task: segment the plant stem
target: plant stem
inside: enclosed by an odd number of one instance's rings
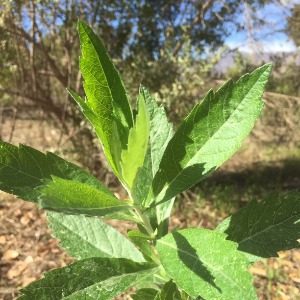
[[[154,236],[154,232],[149,220],[149,218],[143,214],[143,213],[139,207],[135,206],[135,209],[138,216],[139,216],[143,223],[144,227],[148,234],[152,237]]]

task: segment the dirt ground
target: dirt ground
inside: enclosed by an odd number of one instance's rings
[[[277,136],[274,132],[274,125],[265,118],[260,121],[256,127],[253,134],[243,147],[242,151],[221,170],[226,170],[226,176],[221,172],[214,178],[212,191],[203,187],[204,192],[200,189],[185,193],[175,208],[171,227],[197,226],[211,228],[215,226],[231,212],[238,208],[247,193],[240,188],[244,177],[257,179],[257,173],[261,162],[267,163],[270,168],[265,175],[266,168],[262,169],[261,178],[268,179],[264,186],[272,189],[273,185],[268,182],[279,183],[285,188],[294,188],[300,187],[300,161],[299,148],[299,123],[288,114],[284,118],[283,116],[290,107],[282,101],[280,120],[277,127]],[[45,214],[33,204],[16,199],[6,193],[0,193],[0,299],[7,300],[15,299],[20,288],[41,277],[44,272],[70,263],[72,259],[59,247],[58,243],[52,236],[46,224]],[[259,262],[250,268],[255,277],[255,284],[260,300],[300,300],[300,250],[292,250],[280,253],[278,258],[270,259]],[[57,151],[59,130],[31,121],[18,121],[14,129],[12,143],[22,142],[43,150]],[[234,207],[232,203],[228,206],[221,198],[233,193],[229,186],[233,182],[238,205]],[[3,124],[1,130],[7,140],[10,135],[10,122],[8,122]],[[246,182],[256,186],[257,182],[252,180]],[[267,103],[271,107],[275,103],[271,101]],[[228,174],[232,175],[227,183]],[[284,163],[282,167],[278,161]],[[254,169],[254,175],[250,172]],[[241,191],[240,195],[235,191]],[[211,191],[215,195],[211,197]],[[227,190],[223,187],[227,185]],[[289,161],[290,165],[285,163]]]

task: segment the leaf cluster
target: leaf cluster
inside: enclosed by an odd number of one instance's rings
[[[60,240],[61,246],[76,260],[71,265],[46,273],[45,277],[23,289],[20,299],[112,299],[130,288],[134,287],[136,292],[131,299],[223,299],[257,299],[248,268],[257,259],[276,256],[278,251],[298,247],[300,209],[298,192],[278,195],[259,203],[254,202],[226,220],[217,229],[191,228],[168,233],[168,224],[174,200],[177,195],[205,178],[232,156],[252,129],[263,108],[262,95],[272,66],[265,65],[241,77],[237,82],[229,81],[215,92],[211,91],[194,107],[175,132],[168,121],[164,110],[144,87],[140,87],[135,110],[130,105],[124,85],[101,41],[85,23],[79,22],[78,26],[81,48],[80,67],[84,82],[85,99],[73,92],[69,91],[94,130],[101,143],[109,165],[128,193],[128,199],[120,200],[91,174],[51,153],[44,154],[24,145],[16,146],[0,141],[0,189],[28,201],[32,201],[48,211],[48,221],[54,236]],[[136,229],[128,231],[127,237],[106,223],[106,219],[127,220],[137,225]]]

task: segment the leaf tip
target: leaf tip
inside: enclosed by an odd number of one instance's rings
[[[269,63],[265,64],[253,71],[253,73],[259,72],[257,73],[265,74],[267,78],[268,77],[269,77],[270,74],[272,69],[272,63]]]
[[[77,30],[80,31],[82,29],[86,28],[88,25],[83,21],[79,19],[78,18],[77,25]]]

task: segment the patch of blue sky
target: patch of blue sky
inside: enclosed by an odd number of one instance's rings
[[[291,13],[291,8],[296,4],[300,4],[300,0],[285,1],[281,0],[281,2],[276,4],[272,3],[267,5],[262,9],[255,12],[256,16],[265,23],[264,25],[255,24],[250,20],[251,24],[247,20],[245,14],[240,14],[237,21],[244,25],[245,30],[237,31],[232,26],[232,32],[225,40],[225,44],[231,49],[237,49],[243,52],[253,52],[257,51],[266,52],[291,52],[296,50],[296,46],[285,31],[287,20]],[[249,24],[251,27],[249,32]]]

